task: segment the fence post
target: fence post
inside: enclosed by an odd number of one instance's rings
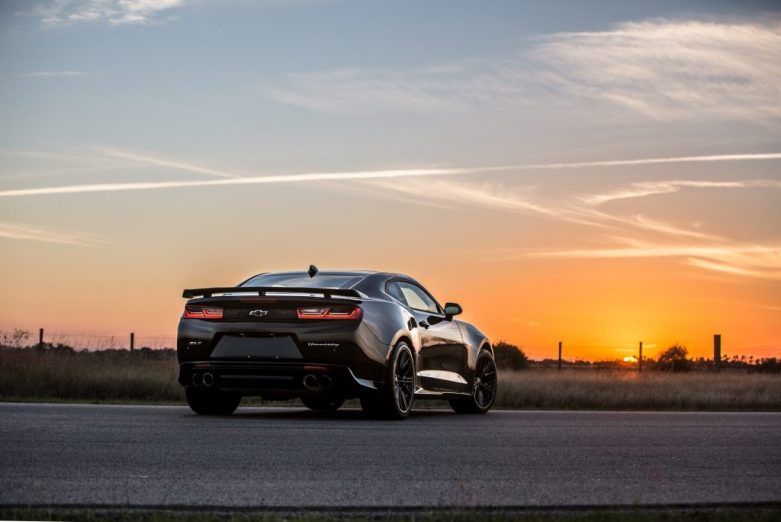
[[[560,340],[558,343],[558,371],[561,371],[562,367],[562,343]]]
[[[134,334],[132,331],[130,334],[130,351],[132,352],[134,349]]]
[[[714,334],[714,369],[716,372],[720,372],[721,364],[721,334]]]
[[[638,369],[639,374],[640,373],[642,372],[643,360],[643,343],[641,340],[639,343]]]
[[[43,345],[44,331],[43,327],[42,329],[41,327],[39,330],[39,345]]]

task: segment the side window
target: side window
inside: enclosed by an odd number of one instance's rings
[[[412,308],[418,310],[434,313],[440,313],[437,305],[429,295],[421,288],[413,284],[401,281],[403,282],[394,283],[399,286],[398,287],[404,298],[404,301]]]
[[[386,289],[389,294],[393,297],[401,302],[406,304],[407,302],[404,297],[399,286],[399,282],[392,282],[387,285]]]

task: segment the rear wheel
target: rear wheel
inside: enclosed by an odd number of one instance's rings
[[[476,366],[476,370],[470,397],[466,399],[450,400],[449,402],[452,409],[458,413],[485,413],[489,411],[495,400],[497,389],[497,374],[495,362],[489,351],[483,351],[479,354]]]
[[[304,405],[311,410],[324,412],[337,410],[345,403],[344,398],[338,397],[301,397],[301,400]]]
[[[241,400],[241,396],[228,394],[216,389],[207,390],[191,387],[186,389],[186,399],[191,409],[195,412],[202,415],[229,415],[235,411]]]
[[[413,354],[407,342],[401,341],[396,346],[390,359],[384,384],[377,392],[361,396],[360,400],[363,412],[371,416],[376,416],[391,419],[405,419],[411,411],[414,395],[415,368]]]

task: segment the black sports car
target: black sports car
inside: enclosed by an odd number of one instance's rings
[[[301,399],[311,410],[337,410],[346,399],[358,397],[365,413],[388,418],[404,418],[410,413],[414,398],[445,399],[458,413],[485,413],[492,407],[497,389],[497,376],[492,347],[485,335],[472,325],[453,318],[463,311],[457,303],[446,303],[443,308],[422,285],[406,275],[365,271],[320,272],[313,266],[306,272],[263,273],[250,278],[237,286],[185,290],[182,296],[188,299],[178,330],[179,381],[185,388],[189,406],[199,414],[231,414],[244,396],[257,395],[270,400]]]

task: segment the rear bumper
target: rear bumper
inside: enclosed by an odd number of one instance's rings
[[[315,321],[303,324],[267,322],[215,322],[189,319],[180,321],[177,345],[177,354],[180,365],[179,382],[185,386],[192,385],[192,371],[209,372],[219,381],[218,387],[247,390],[248,395],[253,391],[272,391],[276,390],[301,391],[303,377],[311,366],[325,369],[316,372],[332,374],[333,381],[347,388],[375,383],[384,379],[388,346],[378,340],[364,324],[350,321]],[[256,351],[249,342],[224,351],[224,338],[248,341],[256,337],[258,344]],[[269,344],[271,339],[287,340],[288,348],[275,344]]]
[[[244,395],[266,395],[289,396],[316,395],[326,393],[334,393],[346,397],[358,397],[362,391],[375,390],[381,383],[357,377],[348,366],[340,365],[296,362],[242,361],[209,361],[182,362],[179,369],[179,383],[184,386],[194,386],[194,381],[203,387],[203,376],[208,373],[213,380],[211,386],[221,390]],[[314,376],[321,385],[317,390],[304,385],[305,376]]]

